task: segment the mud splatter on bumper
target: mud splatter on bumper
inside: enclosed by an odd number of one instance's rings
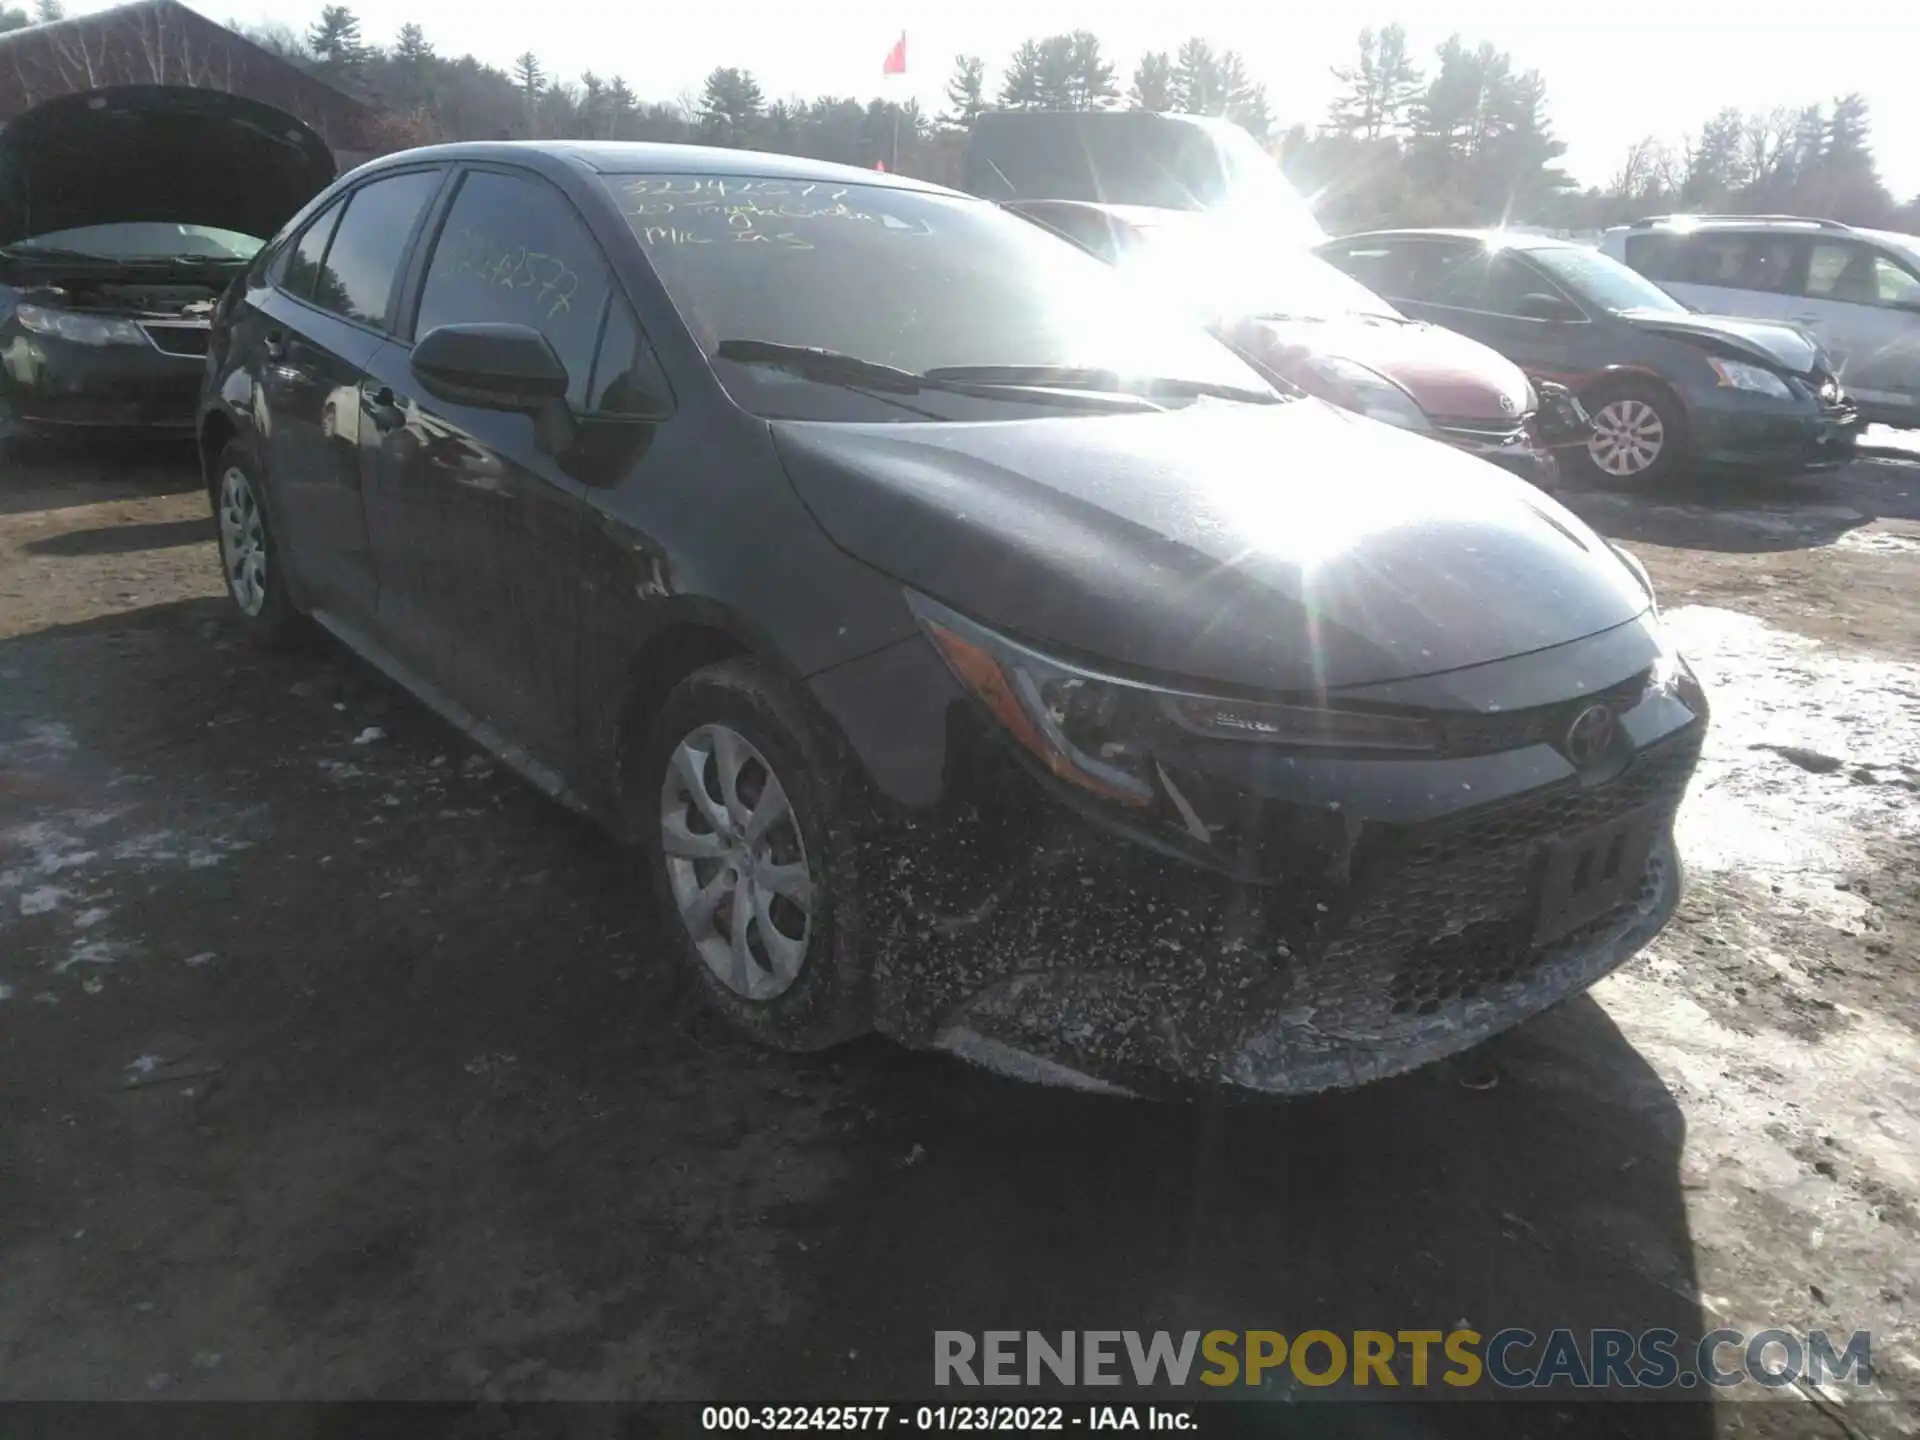
[[[1110,1093],[1169,1094],[1222,1085],[1284,1095],[1353,1086],[1406,1071],[1459,1052],[1590,986],[1655,938],[1674,910],[1681,886],[1671,827],[1700,745],[1698,729],[1643,752],[1619,778],[1597,788],[1557,787],[1381,839],[1386,848],[1366,878],[1348,887],[1244,884],[1153,853],[1061,813],[1047,813],[1039,832],[998,833],[989,822],[941,827],[937,856],[905,844],[892,851],[893,885],[910,909],[877,938],[876,997],[879,1028],[908,1044],[938,1048],[1020,1079]],[[1557,836],[1639,814],[1656,830],[1636,885],[1611,909],[1538,945],[1532,929],[1545,849]],[[985,897],[955,905],[953,875],[980,874]]]

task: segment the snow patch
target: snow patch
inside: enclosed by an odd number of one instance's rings
[[[1709,607],[1684,607],[1666,614],[1666,627],[1706,685],[1713,715],[1699,767],[1678,820],[1681,854],[1695,872],[1743,875],[1847,920],[1858,920],[1862,901],[1834,888],[1834,881],[1865,865],[1864,836],[1920,834],[1920,810],[1912,785],[1920,780],[1920,666],[1840,652],[1747,615]],[[1804,763],[1817,756],[1840,762],[1817,774]],[[1797,761],[1781,751],[1809,752]]]

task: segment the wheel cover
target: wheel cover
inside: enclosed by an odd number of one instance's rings
[[[812,936],[814,884],[804,843],[788,794],[765,757],[744,736],[722,724],[707,724],[688,733],[673,750],[661,788],[661,839],[667,874],[681,920],[704,962],[729,990],[746,999],[766,1002],[784,993],[800,975]]]
[[[1622,397],[1605,405],[1593,416],[1593,430],[1588,442],[1588,451],[1596,466],[1608,474],[1623,477],[1639,474],[1653,465],[1664,449],[1665,439],[1664,425],[1655,409],[1643,400]]]
[[[245,615],[256,618],[265,606],[267,595],[267,557],[264,521],[249,478],[239,467],[229,467],[222,476],[218,512],[222,561],[232,597]]]

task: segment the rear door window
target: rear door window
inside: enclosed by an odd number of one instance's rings
[[[1395,300],[1435,300],[1435,283],[1449,260],[1477,252],[1477,247],[1451,246],[1427,240],[1398,240],[1394,241],[1364,241],[1322,251],[1323,256],[1376,294]]]
[[[403,258],[419,219],[442,181],[440,171],[410,172],[373,181],[353,191],[329,245],[311,297],[315,304],[363,324],[384,327]]]
[[[327,248],[343,207],[337,200],[310,223],[293,246],[274,262],[276,283],[287,293],[301,299],[311,299]]]
[[[601,250],[565,197],[542,179],[476,170],[467,174],[448,214],[424,279],[414,333],[417,337],[445,324],[493,322],[525,325],[543,334],[568,371],[569,400],[577,410],[587,410],[596,350],[611,290],[610,276]]]
[[[1676,279],[1696,285],[1778,294],[1788,291],[1800,238],[1784,234],[1707,232],[1690,237],[1687,243],[1685,273]]]

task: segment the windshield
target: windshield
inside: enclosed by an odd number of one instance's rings
[[[979,369],[1101,372],[1181,386],[1254,391],[1271,400],[1271,387],[1187,316],[1138,293],[1108,267],[1037,227],[984,202],[883,186],[702,175],[613,175],[603,177],[687,325],[735,402],[761,415],[813,419],[991,418],[1019,400],[938,395],[848,403],[848,368],[800,370],[763,363],[768,346],[804,347],[917,375]]]
[[[1120,261],[1123,273],[1164,290],[1171,297],[1180,297],[1210,319],[1249,317],[1328,320],[1357,314],[1402,319],[1394,307],[1357,281],[1311,253],[1275,244],[1266,230],[1243,223],[1206,223],[1153,225],[1129,230]]]
[[[1647,311],[1676,314],[1690,313],[1687,307],[1642,274],[1592,249],[1573,246],[1549,246],[1527,250],[1527,257],[1582,299],[1610,312]]]
[[[13,243],[11,250],[28,255],[36,251],[59,251],[110,260],[131,260],[187,257],[223,261],[249,261],[265,241],[236,232],[205,226],[158,222],[130,222],[82,227],[49,233]]]

